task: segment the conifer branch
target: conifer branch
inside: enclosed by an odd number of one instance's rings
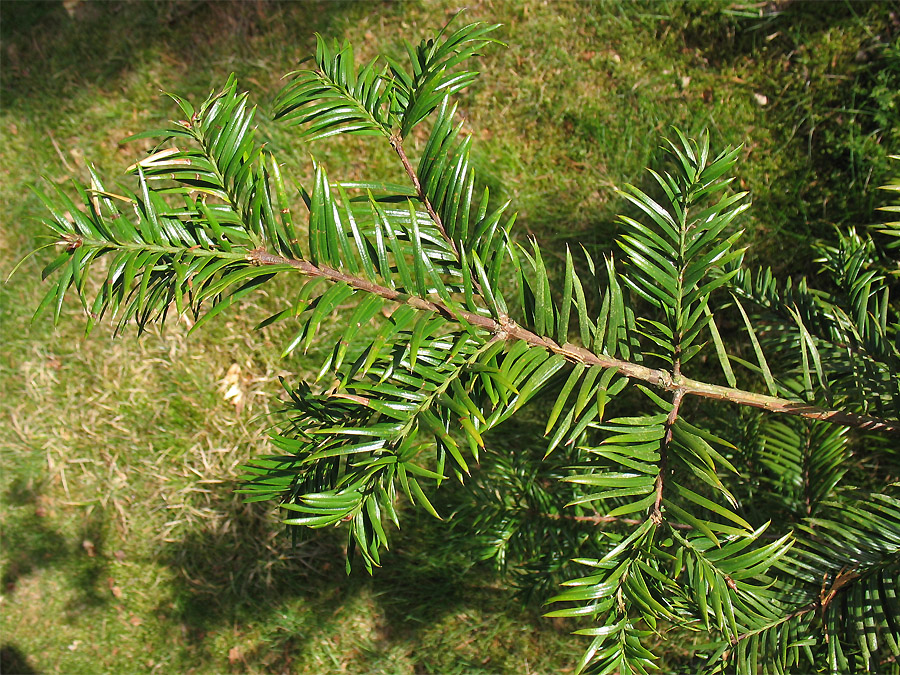
[[[668,391],[755,407],[774,413],[793,415],[877,432],[900,434],[900,422],[866,416],[844,411],[825,409],[805,403],[699,381],[681,376],[677,377],[665,370],[651,368],[609,356],[596,354],[582,347],[568,343],[561,345],[549,338],[541,336],[509,320],[501,322],[490,317],[391,289],[323,265],[317,266],[307,261],[284,258],[261,250],[250,251],[247,257],[252,263],[263,265],[290,265],[306,276],[321,277],[336,282],[343,282],[353,288],[421,310],[431,311],[451,320],[464,322],[493,334],[496,339],[522,340],[532,346],[541,347],[566,358],[569,362],[614,369],[624,376],[642,381]]]
[[[636,218],[621,216],[620,252],[597,265],[585,250],[591,293],[568,251],[559,293],[537,243],[516,246],[507,204],[492,209],[488,189],[477,199],[470,136],[462,137],[451,97],[477,76],[457,67],[489,43],[496,27],[473,23],[408,46],[412,74],[390,58],[356,67],[351,46],[318,38],[314,70],[300,70],[277,97],[274,114],[312,141],[339,134],[386,136],[412,184],[356,183],[368,192],[367,206],[330,182],[318,164],[313,191],[300,190],[309,212],[307,245],[302,249],[291,216],[292,201],[276,159],[255,141],[254,113],[233,77],[199,109],[173,95],[187,121],[134,136],[195,141],[199,148],[166,148],[136,163],[138,193],[112,194],[92,171],[91,187],[75,186],[81,205],[58,187],[54,198],[35,190],[49,210],[45,222],[62,248],[42,273],[55,279],[36,312],[51,308],[57,321],[69,288],[77,291],[92,324],[105,314],[139,326],[192,310],[200,327],[280,273],[300,273],[298,299],[259,325],[294,317],[299,330],[284,352],[309,347],[329,321],[341,332],[317,377],[338,377],[332,390],[317,394],[309,384],[285,385],[287,425],[271,441],[278,454],[251,461],[241,489],[249,501],[275,499],[294,516],[284,522],[318,528],[347,523],[348,559],[359,554],[370,572],[388,546],[387,523],[399,526],[399,499],[439,517],[426,492],[454,475],[464,481],[485,442],[482,437],[539,394],[555,393],[546,423],[547,451],[566,455],[544,471],[529,453],[494,454],[476,482],[493,476],[503,482],[475,492],[500,508],[500,518],[477,513],[473,529],[499,562],[544,560],[544,546],[555,541],[554,562],[584,549],[575,562],[592,570],[549,601],[570,603],[547,616],[579,617],[595,624],[575,632],[594,638],[575,671],[644,672],[657,667],[639,626],[694,617],[712,634],[710,672],[753,672],[760,658],[782,673],[799,664],[801,647],[831,672],[874,670],[900,643],[895,621],[897,543],[900,539],[900,503],[893,484],[856,496],[839,484],[851,453],[847,428],[900,435],[900,391],[897,387],[897,306],[873,241],[850,232],[836,247],[820,246],[827,280],[842,292],[829,294],[745,271],[738,216],[749,206],[745,193],[730,189],[740,147],[711,155],[709,135],[667,142],[673,171],[648,169],[659,188],[649,194],[629,184],[619,193],[639,211]],[[716,325],[717,295],[731,290],[768,393],[739,389],[729,350]],[[735,428],[709,416],[697,427],[682,414],[686,396],[723,401],[793,417],[750,416]],[[744,512],[761,485],[772,485],[794,528],[779,536]],[[681,368],[712,345],[726,386],[690,379]],[[436,112],[422,157],[414,167],[402,146],[412,129]],[[757,337],[758,316],[744,312],[738,294],[777,316]],[[87,274],[103,258],[105,277],[91,304],[85,294]],[[545,513],[562,495],[575,512]],[[803,384],[802,402],[776,380]],[[546,490],[544,476],[560,481],[560,495]],[[839,411],[808,404],[820,395]],[[331,321],[352,300],[352,315]],[[568,343],[577,323],[579,345]],[[780,357],[770,368],[765,350]]]

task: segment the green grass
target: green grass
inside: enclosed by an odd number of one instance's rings
[[[275,285],[189,340],[182,322],[137,339],[131,331],[116,339],[106,325],[84,340],[85,321],[74,298],[66,302],[60,327],[29,319],[41,296],[39,253],[0,289],[0,451],[2,455],[2,669],[46,672],[557,673],[570,668],[582,644],[566,635],[570,625],[539,619],[539,607],[524,606],[502,579],[449,544],[447,524],[409,513],[387,562],[374,576],[344,574],[340,532],[320,532],[293,545],[271,505],[244,505],[232,491],[243,461],[266,452],[266,414],[277,407],[278,376],[294,379],[314,373],[319,352],[279,359],[291,327],[249,330],[292,292]],[[793,4],[782,17],[748,18],[720,11],[727,4],[511,2],[475,5],[466,16],[500,24],[508,49],[492,48],[479,62],[484,75],[461,100],[481,179],[519,211],[519,235],[535,235],[558,255],[570,241],[609,251],[621,209],[612,186],[643,181],[642,167],[658,163],[660,139],[673,124],[692,134],[709,127],[714,147],[744,143],[739,183],[754,194],[755,206],[745,221],[755,258],[789,273],[810,272],[809,240],[828,235],[833,223],[860,226],[874,219],[875,185],[885,182],[888,152],[898,153],[900,57],[886,46],[898,29],[887,4]],[[308,147],[263,118],[282,76],[314,47],[313,31],[354,41],[360,59],[384,51],[400,56],[402,38],[417,40],[443,24],[458,6],[432,3],[229,3],[225,2],[82,3],[73,18],[55,3],[3,3],[0,132],[0,275],[41,242],[40,205],[26,187],[43,176],[57,185],[87,177],[87,161],[114,176],[150,146],[118,143],[131,133],[158,126],[176,112],[159,90],[201,99],[233,71],[259,104],[269,145],[300,182],[309,182],[311,150],[335,179],[402,177],[388,148],[354,138]],[[241,398],[224,398],[233,385]]]

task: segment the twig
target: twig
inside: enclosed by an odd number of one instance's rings
[[[823,615],[837,594],[852,582],[862,575],[854,569],[842,568],[836,575],[830,589],[826,585],[827,579],[823,583],[819,593],[819,597],[814,601],[781,618],[777,622],[768,625],[763,628],[744,633],[732,639],[732,646],[763,631],[787,622],[799,616],[815,611]]]
[[[63,165],[69,173],[76,173],[76,170],[69,165],[59,145],[53,135],[49,129],[47,133],[55,150],[60,158]]]
[[[592,524],[617,524],[631,526],[641,526],[645,521],[644,519],[628,518],[598,514],[583,516],[570,515],[563,513],[559,514],[547,513],[538,513],[536,514],[554,520],[567,520]],[[693,526],[687,524],[667,521],[667,525],[675,529],[694,530]]]
[[[795,618],[816,610],[819,605],[818,601],[815,601],[798,609],[793,612],[782,617],[777,621],[767,625],[762,628],[746,632],[736,637],[731,637],[731,642],[732,646],[736,646],[740,642],[748,638],[770,629],[776,626],[787,622]]]
[[[665,476],[667,469],[667,448],[672,439],[674,426],[677,420],[681,403],[685,393],[685,389],[677,389],[673,397],[672,408],[667,417],[664,435],[660,443],[660,457],[655,485],[656,496],[654,504],[650,510],[649,517],[658,527],[663,521],[661,506],[663,498]],[[678,359],[675,363],[676,373],[680,371]]]
[[[659,369],[654,369],[605,355],[599,355],[582,347],[568,343],[561,345],[549,338],[540,336],[508,319],[502,322],[491,317],[405,293],[376,284],[362,278],[352,276],[326,266],[317,266],[305,260],[288,259],[259,249],[247,253],[247,259],[256,264],[291,266],[307,276],[321,277],[336,282],[343,282],[353,288],[422,310],[435,312],[450,320],[462,322],[508,340],[519,340],[563,356],[571,362],[614,369],[623,376],[643,381],[664,390],[673,392],[682,391],[682,396],[689,395],[754,407],[780,414],[785,414],[883,433],[900,434],[900,421],[887,420],[849,412],[822,408],[805,403],[699,381]]]
[[[455,242],[448,236],[441,219],[434,209],[422,187],[415,170],[412,166],[402,146],[402,139],[398,136],[392,136],[390,140],[390,144],[397,154],[401,161],[407,174],[412,182],[418,197],[421,200],[434,223],[441,233],[444,239],[448,242],[457,258],[459,258],[459,252]]]

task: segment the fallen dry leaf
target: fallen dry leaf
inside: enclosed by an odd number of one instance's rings
[[[64,9],[68,14],[70,18],[74,18],[79,5],[81,4],[82,0],[63,0],[62,4]]]
[[[224,389],[223,400],[230,401],[239,411],[243,406],[244,393],[241,385],[241,368],[239,364],[233,363],[228,370],[225,376],[221,382],[222,389]]]

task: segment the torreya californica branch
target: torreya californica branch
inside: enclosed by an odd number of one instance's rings
[[[601,258],[582,250],[588,274],[580,273],[568,246],[558,287],[536,238],[520,247],[511,231],[517,218],[476,179],[470,145],[450,98],[475,80],[462,63],[492,43],[495,26],[473,23],[408,48],[411,70],[393,59],[356,66],[350,46],[318,38],[314,70],[297,70],[275,100],[274,115],[310,142],[343,133],[385,137],[413,186],[374,181],[333,182],[317,161],[313,189],[299,188],[309,221],[294,226],[294,192],[277,159],[255,140],[254,114],[234,77],[198,107],[173,96],[188,121],[136,135],[163,139],[155,151],[135,164],[137,190],[107,191],[94,171],[78,205],[61,189],[46,197],[46,224],[64,248],[43,270],[55,279],[36,312],[52,307],[58,321],[68,289],[75,288],[93,323],[105,314],[143,326],[175,312],[197,311],[195,330],[282,272],[299,283],[297,297],[259,325],[290,321],[295,334],[283,353],[334,337],[317,377],[336,376],[337,391],[284,382],[284,425],[271,437],[274,454],[250,460],[240,490],[251,501],[276,500],[292,526],[345,528],[348,556],[373,571],[389,547],[388,526],[413,507],[440,517],[429,495],[454,475],[465,486],[479,465],[478,488],[467,491],[472,517],[453,511],[465,544],[483,542],[482,556],[557,575],[540,561],[572,561],[590,572],[565,579],[550,616],[577,619],[591,642],[576,671],[643,672],[658,668],[646,627],[686,625],[708,633],[697,648],[713,673],[730,668],[751,675],[760,660],[785,673],[806,663],[819,672],[875,671],[900,641],[894,622],[900,518],[900,500],[880,476],[861,482],[853,456],[882,451],[887,475],[896,475],[888,445],[871,433],[900,435],[896,299],[890,298],[890,271],[874,239],[851,229],[817,250],[828,294],[744,264],[741,215],[749,206],[748,193],[733,189],[740,146],[711,153],[709,134],[692,141],[676,130],[664,149],[670,163],[649,169],[648,192],[629,184],[618,191],[633,215],[620,215],[618,236]],[[483,436],[539,394],[547,405],[544,454]],[[741,345],[726,344],[715,322],[729,292],[746,329]],[[725,386],[686,377],[681,366],[700,354],[724,376]],[[546,510],[545,537],[523,537],[522,503]],[[761,375],[769,395],[740,389],[733,371],[736,362]],[[775,414],[717,415],[710,405],[683,406],[687,396]],[[416,126],[430,118],[415,167],[402,144]],[[89,300],[85,278],[100,258],[105,278]],[[858,615],[878,628],[860,633]],[[826,399],[831,409],[806,403]],[[558,481],[534,481],[542,472]]]
[[[258,250],[249,253],[246,258],[259,265],[288,265],[308,276],[325,278],[334,282],[343,282],[356,289],[422,310],[432,311],[451,320],[459,320],[492,333],[497,339],[522,340],[533,346],[542,347],[575,363],[614,369],[624,376],[646,382],[663,390],[764,409],[773,413],[792,415],[871,431],[900,434],[900,422],[876,418],[838,410],[830,410],[805,403],[699,381],[682,376],[676,377],[666,370],[654,369],[612,357],[596,354],[582,347],[569,343],[560,345],[549,338],[540,336],[508,319],[500,321],[493,318],[385,287],[325,266],[317,266],[307,261],[289,259]]]

